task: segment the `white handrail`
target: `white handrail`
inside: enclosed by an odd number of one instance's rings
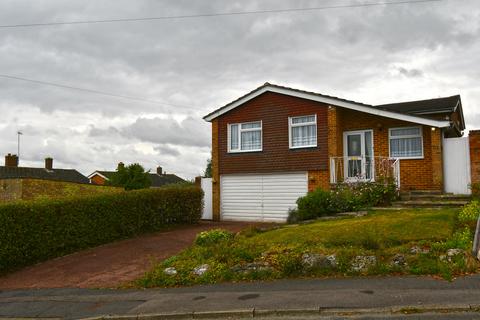
[[[398,188],[400,188],[400,182],[401,178],[400,171],[400,159],[380,156],[360,156],[356,157],[350,156],[338,156],[334,157],[330,157],[330,182],[334,184],[346,181],[375,181],[382,177],[393,178]],[[361,160],[360,162],[354,160]],[[355,161],[349,163],[348,161]]]

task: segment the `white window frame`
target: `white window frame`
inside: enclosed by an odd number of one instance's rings
[[[293,116],[288,118],[288,124],[289,144],[289,148],[292,149],[308,148],[317,147],[318,143],[318,135],[317,118],[317,114],[313,114],[309,115]],[[294,147],[292,141],[293,137],[292,132],[292,128],[302,126],[306,126],[309,125],[315,125],[316,129],[316,143],[311,145],[295,146]],[[311,117],[309,116],[314,116],[315,118],[314,122],[307,122],[295,124],[292,123],[294,118],[307,117]]]
[[[252,121],[240,123],[234,123],[228,124],[227,136],[228,142],[228,153],[237,153],[254,152],[258,152],[263,150],[263,124],[262,120],[258,120],[260,121]],[[253,131],[257,131],[260,130],[260,148],[258,149],[245,150],[241,150],[241,133],[244,132]],[[238,125],[238,149],[231,149],[231,126],[233,126],[234,125]],[[245,124],[249,124],[251,123],[260,123],[260,128],[256,128],[242,129],[242,125]]]
[[[408,127],[403,127],[389,128],[389,155],[391,158],[400,159],[424,159],[424,146],[423,131],[423,127],[421,126],[410,126]],[[421,156],[404,157],[392,156],[391,153],[391,140],[393,139],[406,138],[417,138],[420,137],[421,141],[421,152],[422,152]],[[391,134],[392,130],[403,129],[414,129],[412,128],[417,128],[421,129],[418,131],[420,131],[419,135],[415,135],[395,136],[391,137],[393,136]]]

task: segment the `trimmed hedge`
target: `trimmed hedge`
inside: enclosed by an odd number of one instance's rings
[[[4,272],[56,257],[74,252],[78,250],[142,234],[156,231],[171,225],[197,223],[201,217],[203,205],[203,193],[201,189],[194,187],[168,187],[157,189],[149,189],[111,194],[63,199],[56,199],[18,202],[0,205],[0,274]]]

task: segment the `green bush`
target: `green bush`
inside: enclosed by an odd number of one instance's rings
[[[213,229],[215,230],[204,231],[198,234],[194,243],[200,246],[206,246],[210,245],[215,244],[233,239],[234,235],[230,232],[225,230],[219,229]]]
[[[330,207],[329,209],[331,196],[330,192],[323,190],[319,188],[312,192],[310,192],[305,196],[298,198],[297,202],[298,210],[298,220],[307,220],[331,214]]]
[[[203,201],[203,192],[198,188],[171,188],[152,189],[74,198],[19,202],[0,205],[0,273],[28,265],[51,258],[61,256],[82,249],[141,234],[156,231],[174,224],[189,224],[198,222],[201,216]]]
[[[480,202],[475,200],[464,206],[458,216],[458,219],[460,223],[465,223],[476,222],[480,215]]]
[[[470,190],[471,188],[473,198],[478,199],[480,198],[480,183],[476,182],[478,183],[472,183],[470,186]]]

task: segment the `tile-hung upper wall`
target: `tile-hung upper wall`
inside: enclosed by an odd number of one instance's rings
[[[317,102],[270,92],[266,92],[218,118],[218,140],[219,174],[287,172],[315,170],[328,170],[327,114],[328,106]],[[257,152],[227,153],[228,143],[228,124],[247,122],[262,121],[262,134],[263,142],[262,151]],[[317,115],[317,147],[294,149],[289,149],[289,129],[288,118],[294,116],[304,116]]]

